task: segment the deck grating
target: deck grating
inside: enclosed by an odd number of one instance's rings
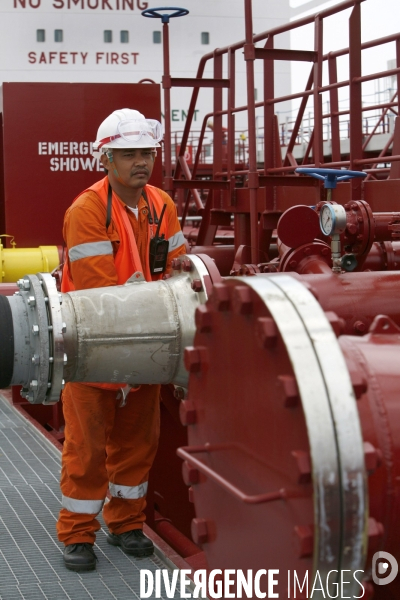
[[[0,600],[139,600],[140,569],[156,570],[168,568],[158,556],[136,559],[125,554],[118,548],[106,543],[106,528],[101,518],[102,529],[97,533],[95,549],[98,560],[97,570],[93,572],[78,574],[65,569],[62,558],[63,545],[57,539],[55,525],[61,505],[61,494],[59,488],[60,464],[60,454],[56,447],[17,412],[6,399],[0,395]],[[174,598],[180,598],[178,586]],[[166,597],[162,586],[162,599]]]

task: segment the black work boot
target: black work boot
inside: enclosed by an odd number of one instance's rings
[[[108,533],[107,538],[108,543],[115,546],[120,546],[125,553],[137,557],[144,557],[152,555],[154,551],[154,546],[151,540],[144,535],[141,529],[135,529],[118,535],[110,533]]]
[[[65,546],[63,558],[64,558],[64,562],[67,569],[78,572],[89,571],[94,570],[96,566],[96,562],[97,558],[94,552],[93,545],[89,543],[79,543],[75,544],[72,544]]]

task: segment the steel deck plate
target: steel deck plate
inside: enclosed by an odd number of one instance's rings
[[[60,465],[60,451],[15,410],[4,397],[0,397],[0,600],[137,600],[140,596],[140,569],[147,569],[153,571],[169,568],[160,553],[149,558],[135,559],[124,554],[119,548],[109,545],[106,541],[107,530],[101,518],[102,529],[97,533],[95,549],[98,560],[96,571],[78,574],[64,568],[62,556],[63,546],[57,539],[55,525],[61,505],[61,495],[59,487]],[[179,585],[173,597],[179,598]],[[162,599],[167,597],[162,586]]]

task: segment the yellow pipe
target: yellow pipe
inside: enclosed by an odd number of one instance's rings
[[[15,248],[15,242],[12,241],[13,248],[4,248],[0,242],[0,283],[13,283],[28,273],[47,272],[53,271],[60,263],[58,248],[57,246],[40,246],[37,248]]]

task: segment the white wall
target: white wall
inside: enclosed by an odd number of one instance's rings
[[[141,8],[160,6],[160,0],[130,0],[134,10],[128,9],[128,4],[122,0],[0,0],[0,81],[85,82],[137,82],[146,77],[160,83],[163,69],[162,44],[153,44],[152,31],[163,29],[160,20],[141,17]],[[170,62],[172,77],[194,77],[201,57],[219,47],[224,47],[244,39],[244,0],[183,0],[178,4],[190,10],[189,16],[170,20]],[[253,14],[254,32],[259,33],[289,21],[290,15],[289,0],[253,0]],[[183,112],[187,110],[191,92],[184,88],[174,88],[171,94],[171,107],[178,112],[173,114],[180,120],[172,122],[175,129],[182,129],[184,122]],[[290,63],[276,62],[276,94],[290,94]],[[246,104],[246,74],[241,52],[237,52],[237,105]],[[211,91],[202,89],[200,95],[200,104],[197,119],[200,127],[200,120],[211,108]],[[262,100],[262,61],[256,61],[255,87],[258,91],[258,99]],[[113,30],[113,44],[104,44],[103,29]],[[289,48],[289,35],[277,37],[276,46]],[[43,44],[36,41],[36,29],[46,29],[46,40]],[[54,29],[63,29],[65,40],[61,43],[54,42]],[[129,30],[130,42],[126,45],[119,41],[120,30]],[[210,33],[210,45],[201,45],[201,34],[204,30]],[[111,51],[118,62],[111,65]],[[206,74],[213,76],[209,69]],[[98,9],[89,9],[97,5]]]

